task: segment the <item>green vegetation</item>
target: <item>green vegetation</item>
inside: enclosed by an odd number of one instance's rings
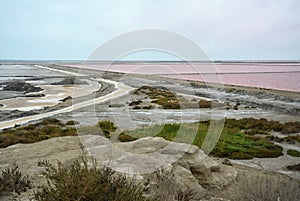
[[[27,176],[28,175],[22,175],[22,174],[19,170],[18,166],[16,165],[13,166],[13,167],[6,169],[3,170],[0,176],[0,196],[5,195],[12,194],[10,193],[15,193],[19,194],[26,191],[32,187],[32,183],[29,180]]]
[[[219,140],[211,154],[212,156],[219,157],[224,157],[234,159],[250,159],[254,157],[277,157],[282,155],[282,147],[274,144],[274,143],[264,137],[254,136],[254,134],[268,133],[265,131],[270,131],[282,125],[278,122],[269,121],[262,119],[245,118],[240,120],[227,119],[222,133]],[[162,137],[170,141],[191,143],[201,148],[203,142],[209,127],[210,121],[205,121],[203,122],[188,124],[176,124],[156,125],[149,127],[141,128],[134,130],[127,131],[119,136],[119,140],[123,142],[135,140],[141,137],[152,136]],[[196,132],[196,136],[191,135]],[[181,134],[178,134],[179,130]]]
[[[115,127],[113,122],[106,120],[104,121],[99,121],[98,124],[100,128],[101,128],[103,132],[106,137],[109,137],[111,132],[114,132],[117,128]]]
[[[296,150],[289,149],[288,151],[287,149],[287,154],[294,157],[300,157],[300,152]]]
[[[19,128],[6,129],[0,132],[0,148],[4,148],[14,144],[21,143],[32,143],[48,139],[55,137],[68,136],[76,136],[77,132],[75,128],[70,127],[66,127],[66,125],[60,121],[56,119],[50,118],[46,118],[42,120],[42,121],[24,126],[18,127]]]
[[[114,201],[118,200],[127,201],[142,201],[151,200],[144,197],[143,194],[142,187],[135,184],[124,176],[120,175],[108,168],[98,168],[96,162],[93,163],[92,167],[89,167],[86,157],[82,157],[81,160],[76,160],[70,165],[65,165],[59,162],[55,165],[51,164],[47,161],[39,161],[38,165],[45,168],[44,174],[48,180],[47,185],[41,186],[39,192],[35,192],[34,199],[38,201],[66,200],[89,201]]]
[[[299,143],[300,143],[300,135],[296,135],[298,136],[288,136],[283,139],[287,141],[287,142],[291,142],[295,141]]]
[[[126,134],[123,132],[118,136],[118,140],[121,142],[128,142],[136,140],[137,138],[131,136]]]
[[[201,100],[198,102],[199,108],[211,108],[212,106],[212,102],[210,101],[205,100]]]
[[[143,102],[140,100],[136,100],[138,101],[133,101],[129,103],[129,106],[135,106],[141,104]]]
[[[173,98],[167,98],[163,97],[165,98],[160,98],[156,100],[154,100],[150,103],[155,103],[162,106],[163,109],[180,109],[180,105],[178,99],[171,97]]]
[[[289,170],[296,171],[300,171],[300,162],[299,164],[291,165],[287,166],[288,171]]]
[[[66,125],[76,125],[80,123],[78,121],[70,120],[66,122]]]
[[[160,105],[164,109],[178,109],[183,108],[181,109],[188,108],[211,108],[213,104],[213,106],[222,106],[224,105],[219,103],[215,101],[213,101],[201,100],[195,103],[188,100],[181,96],[178,96],[165,88],[159,88],[148,86],[143,86],[133,92],[136,95],[142,95],[140,94],[147,95],[150,99],[154,99],[150,102]],[[141,99],[136,101],[132,101],[132,102],[128,104],[131,106],[135,106],[133,109],[142,109],[142,108],[143,107],[136,106],[142,103]],[[143,109],[150,109],[153,107],[149,107],[147,108],[143,108]]]

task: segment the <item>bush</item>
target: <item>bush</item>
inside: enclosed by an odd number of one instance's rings
[[[183,189],[182,186],[177,185],[177,182],[173,172],[168,172],[162,169],[163,170],[158,170],[146,176],[146,183],[145,185],[148,190],[152,195],[153,198],[154,196],[154,200],[161,201],[187,201],[194,200],[195,196],[197,192],[186,186],[185,185]]]
[[[138,138],[133,137],[122,132],[118,137],[118,140],[121,142],[128,142],[136,140]]]
[[[19,170],[17,165],[14,165],[12,168],[4,169],[1,174],[0,179],[0,196],[7,194],[15,193],[19,194],[26,191],[32,187],[32,184],[27,175],[23,176],[22,174]]]
[[[287,154],[294,157],[300,157],[300,152],[296,150],[293,150],[289,149],[288,151],[287,149]]]
[[[109,132],[114,132],[117,128],[115,127],[113,122],[106,120],[104,121],[99,121],[98,124],[99,126],[102,130],[104,134],[108,135],[111,133]]]
[[[140,100],[135,100],[137,101],[133,101],[129,103],[129,106],[136,106],[142,103],[142,101]]]
[[[238,182],[233,184],[227,191],[223,193],[227,199],[234,201],[279,201],[277,200],[284,201],[293,201],[300,200],[299,182],[291,179],[285,176],[277,174],[269,174],[263,173],[252,175],[248,173],[240,174],[239,177]]]
[[[298,136],[288,136],[284,138],[287,142],[296,141],[299,143],[300,143],[300,135],[296,135]]]
[[[66,125],[75,125],[79,124],[79,122],[72,120],[68,121],[67,120]]]
[[[199,108],[211,108],[212,106],[212,102],[210,101],[204,100],[200,100],[198,103]]]
[[[300,162],[299,164],[291,165],[287,166],[288,171],[289,170],[296,171],[300,171]]]
[[[38,165],[45,168],[44,175],[47,177],[48,181],[47,185],[41,186],[39,191],[34,194],[35,201],[62,201],[66,200],[87,201],[115,201],[119,200],[126,201],[140,201],[149,200],[143,197],[142,188],[130,181],[124,176],[116,174],[115,172],[108,168],[97,168],[95,161],[91,167],[88,167],[88,162],[85,156],[80,159],[82,160],[77,160],[68,166],[58,162],[57,166],[53,165],[46,161],[39,161]]]

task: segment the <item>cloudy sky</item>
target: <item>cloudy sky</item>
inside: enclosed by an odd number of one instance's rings
[[[280,59],[287,60],[300,59],[300,0],[163,0],[159,1],[151,0],[116,0],[112,1],[100,0],[1,0],[0,5],[1,10],[0,15],[0,59],[85,59],[99,46],[110,39],[123,33],[135,30],[149,28],[169,30],[185,36],[198,44],[213,60],[276,60]]]

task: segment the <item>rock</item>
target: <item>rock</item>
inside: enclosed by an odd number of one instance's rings
[[[141,138],[135,141],[124,143],[120,143],[108,144],[103,140],[101,136],[82,136],[83,143],[96,159],[108,164],[109,163],[111,167],[121,172],[129,174],[141,174],[150,173],[160,168],[164,168],[172,165],[175,172],[186,175],[186,183],[190,183],[191,179],[196,180],[203,187],[221,189],[236,179],[237,175],[237,171],[233,167],[220,164],[210,158],[201,150],[195,146],[182,143],[170,142],[158,137],[151,137]],[[101,143],[98,146],[97,142]]]
[[[41,174],[43,169],[36,165],[38,160],[48,160],[54,164],[58,160],[64,163],[69,162],[77,158],[82,152],[79,144],[82,143],[87,151],[98,161],[98,164],[105,164],[117,171],[127,175],[142,176],[151,173],[162,168],[167,169],[174,174],[176,185],[183,189],[187,188],[192,189],[196,192],[196,200],[200,200],[206,193],[207,189],[222,189],[228,184],[235,180],[237,176],[237,171],[233,167],[220,164],[207,156],[202,150],[195,146],[181,143],[170,142],[158,137],[150,137],[142,138],[132,142],[120,143],[121,142],[113,143],[106,138],[96,135],[85,135],[78,137],[64,137],[54,138],[36,143],[30,144],[17,144],[0,150],[1,161],[0,162],[0,170],[9,166],[15,162],[19,165],[21,171],[28,174],[36,186],[42,184],[46,181]]]
[[[31,92],[35,92],[42,91],[43,89],[39,87],[37,87],[23,81],[16,80],[18,81],[13,81],[4,83],[5,86],[4,86],[3,90],[12,91],[21,91],[27,93]]]

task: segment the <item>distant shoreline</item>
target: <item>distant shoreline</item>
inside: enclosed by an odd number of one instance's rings
[[[70,63],[74,64],[91,63],[108,64],[112,63],[119,64],[130,64],[130,63],[134,64],[141,63],[139,64],[148,63],[166,63],[164,64],[177,63],[181,64],[184,63],[201,63],[205,64],[209,63],[220,64],[270,64],[300,64],[300,60],[222,60],[200,61],[189,61],[163,60],[129,60],[119,61],[101,60],[103,61],[95,60],[17,60],[4,59],[0,60],[0,65],[3,64],[40,64],[38,63],[47,64],[61,64],[66,63],[66,64]]]

